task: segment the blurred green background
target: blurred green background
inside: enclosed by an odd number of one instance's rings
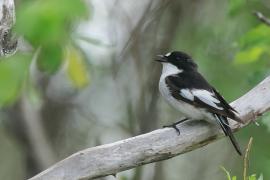
[[[16,23],[13,31],[21,38],[15,55],[0,60],[0,170],[0,179],[13,180],[29,178],[58,161],[79,150],[119,140],[154,130],[179,119],[181,115],[170,107],[159,95],[158,84],[161,66],[153,61],[156,54],[166,53],[173,50],[181,50],[191,54],[199,66],[200,71],[224,96],[228,101],[232,101],[245,93],[270,74],[270,28],[253,15],[253,11],[258,11],[270,18],[270,0],[231,0],[227,1],[205,0],[147,0],[143,1],[123,0],[89,0],[85,1],[75,0],[16,0]],[[230,173],[242,180],[243,159],[236,154],[228,139],[225,138],[207,146],[172,159],[147,165],[118,174],[116,179],[129,180],[192,180],[227,179],[221,166],[225,167]],[[263,174],[265,180],[270,178],[270,116],[266,114],[259,121],[259,127],[252,124],[238,132],[236,136],[242,147],[246,147],[249,137],[255,137],[251,151],[249,174]],[[99,179],[115,179],[113,176]]]

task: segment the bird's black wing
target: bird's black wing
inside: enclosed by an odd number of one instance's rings
[[[229,105],[223,97],[224,96],[220,95],[218,91],[214,88],[212,88],[214,92],[217,97],[222,103],[226,108],[237,113],[237,111]]]
[[[228,117],[238,122],[242,123],[241,119],[237,117],[236,112],[224,99],[198,72],[186,73],[182,72],[182,73],[175,75],[168,76],[165,80],[166,84],[170,91],[173,97],[179,100],[181,100],[187,103],[199,108],[203,108],[212,113],[226,117]]]

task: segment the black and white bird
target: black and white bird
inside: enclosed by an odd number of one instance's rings
[[[213,124],[218,123],[222,129],[225,135],[229,137],[232,143],[239,155],[242,154],[239,146],[236,140],[233,135],[232,131],[229,125],[227,118],[229,118],[241,123],[242,123],[241,119],[237,115],[236,110],[229,105],[226,101],[218,92],[214,87],[212,87],[198,71],[197,68],[197,64],[193,61],[191,56],[183,52],[176,51],[163,55],[158,55],[157,61],[161,62],[163,66],[162,72],[159,83],[159,88],[160,92],[165,99],[175,108],[181,112],[186,118],[184,120],[190,119],[195,120],[206,120]],[[172,124],[172,126],[179,132],[176,126],[179,122]]]

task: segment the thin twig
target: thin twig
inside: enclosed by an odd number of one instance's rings
[[[52,147],[46,135],[44,128],[42,124],[42,120],[40,116],[40,107],[32,104],[27,96],[28,95],[23,95],[21,102],[21,106],[22,114],[23,118],[22,119],[27,129],[27,133],[30,144],[32,146],[33,152],[32,152],[35,157],[36,157],[38,165],[43,169],[46,168],[52,164],[56,161],[56,157]]]
[[[270,26],[270,19],[264,16],[261,12],[257,11],[253,12],[253,13],[260,21],[269,26]]]
[[[249,164],[249,155],[251,147],[253,141],[253,137],[250,137],[247,147],[245,152],[244,161],[243,177],[243,180],[247,180],[247,172]]]

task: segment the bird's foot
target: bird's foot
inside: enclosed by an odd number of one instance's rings
[[[170,125],[166,125],[162,127],[165,128],[173,128],[177,131],[178,135],[180,135],[180,131],[176,124],[174,123]]]
[[[166,125],[162,127],[165,128],[173,128],[177,131],[178,135],[180,135],[180,131],[178,127],[177,126],[177,125],[182,123],[188,120],[188,118],[183,118],[185,119],[181,119],[181,120],[174,123],[170,125]]]

